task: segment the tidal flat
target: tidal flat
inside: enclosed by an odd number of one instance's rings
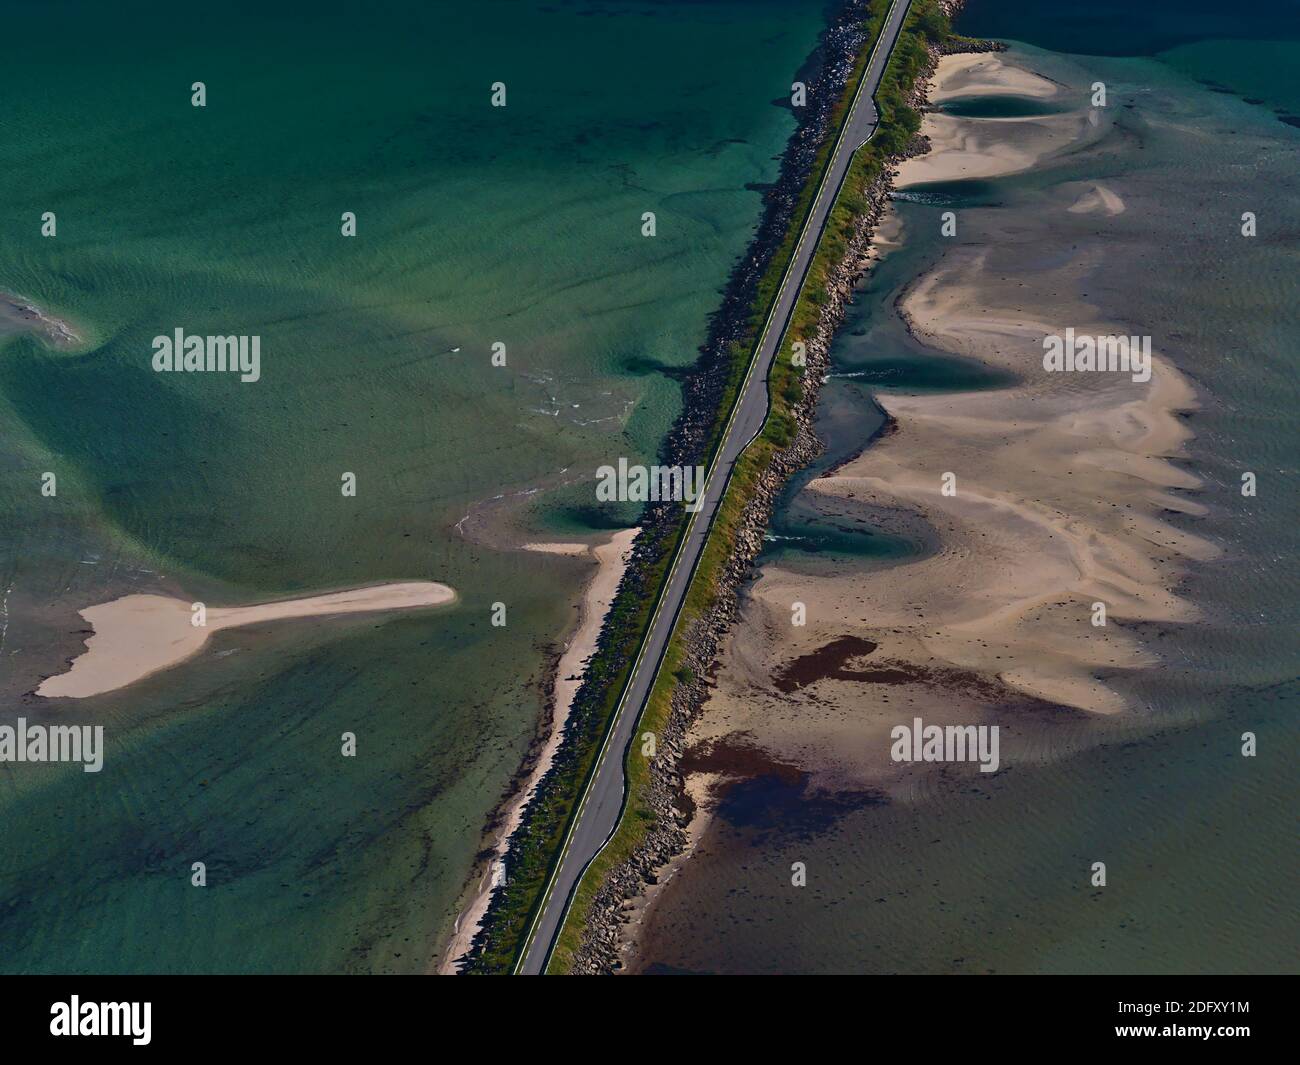
[[[1266,106],[1210,87],[1158,58],[1073,56],[1015,43],[1007,54],[949,59],[925,128],[934,151],[903,166],[884,256],[863,281],[838,341],[817,416],[827,455],[790,485],[683,762],[693,809],[693,849],[639,917],[627,963],[636,972],[1178,972],[1288,970],[1298,933],[1285,893],[1296,872],[1287,811],[1294,802],[1295,610],[1293,477],[1295,360],[1300,349],[1295,279],[1296,134]],[[1000,770],[891,759],[890,728],[915,720],[1000,728]],[[1043,373],[1043,338],[1082,331],[1152,336],[1152,376]],[[1106,83],[1110,102],[1092,119],[1094,82]],[[1270,218],[1269,231],[1245,232],[1246,211]],[[1089,611],[1098,599],[1113,606],[1104,628]],[[978,33],[979,3],[956,28]],[[806,606],[807,626],[790,625],[794,601]],[[1244,485],[1273,481],[1266,495],[1243,493]],[[1106,864],[1107,886],[1093,884],[1095,862]],[[944,235],[943,212],[955,213],[957,232]],[[1273,736],[1267,752],[1246,737]]]

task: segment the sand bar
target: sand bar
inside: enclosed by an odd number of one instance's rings
[[[900,167],[896,184],[899,189],[935,182],[999,177],[1027,171],[1050,157],[1104,131],[1084,109],[1043,116],[974,119],[933,112],[925,113],[920,133],[930,140],[930,151],[905,161]],[[937,103],[962,97],[993,95],[1011,95],[1042,99],[1057,95],[1059,87],[1041,75],[1008,64],[993,54],[943,56],[939,63],[930,92],[931,101]]]
[[[81,698],[118,689],[198,655],[214,632],[237,627],[291,619],[432,607],[454,602],[457,593],[447,585],[431,582],[402,582],[240,607],[206,607],[206,624],[195,626],[192,602],[162,595],[136,594],[86,608],[79,613],[95,628],[82,655],[75,659],[67,672],[45,679],[36,694],[49,698]]]
[[[42,310],[31,301],[16,295],[0,292],[0,339],[7,335],[20,334],[31,334],[56,349],[65,350],[82,343],[82,339],[70,324]]]
[[[1092,183],[1089,189],[1083,192],[1067,210],[1072,213],[1096,213],[1111,217],[1117,216],[1126,210],[1126,204],[1118,194],[1108,187],[1099,183]]]
[[[1016,95],[1039,100],[1053,98],[1060,90],[1058,85],[1042,75],[1008,63],[997,53],[962,53],[943,56],[933,77],[928,95],[931,104],[938,105],[959,97],[994,96]]]

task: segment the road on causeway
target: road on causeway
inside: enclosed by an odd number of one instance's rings
[[[696,567],[737,459],[763,428],[769,408],[767,380],[829,216],[855,152],[873,136],[879,119],[873,100],[906,17],[911,0],[894,0],[861,78],[752,360],[683,540],[673,562],[659,602],[590,777],[533,920],[515,971],[521,974],[543,974],[578,883],[588,866],[611,838],[621,815],[625,793],[624,764],[631,737],[649,694]]]

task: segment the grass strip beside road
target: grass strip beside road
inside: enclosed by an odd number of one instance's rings
[[[676,523],[647,527],[638,542],[638,558],[616,595],[583,684],[571,708],[562,745],[512,839],[506,882],[497,892],[482,923],[482,932],[462,971],[481,975],[513,971],[532,921],[543,898],[581,798],[591,778],[611,722],[625,690],[689,522],[683,513]],[[715,409],[702,459],[710,466],[753,359],[761,332],[802,228],[869,53],[869,46],[860,58],[845,92],[832,111],[825,142],[821,147],[791,215],[791,225],[755,287],[745,332],[721,353],[728,374]],[[866,21],[872,46],[877,36],[890,0],[870,0]]]
[[[661,734],[668,723],[674,687],[694,679],[685,660],[684,634],[715,605],[718,595],[718,577],[735,548],[744,507],[775,454],[793,442],[796,429],[795,413],[803,399],[803,370],[790,364],[790,340],[812,336],[828,295],[827,278],[844,257],[854,227],[869,208],[866,191],[893,158],[907,146],[920,127],[920,114],[906,103],[927,60],[927,42],[941,43],[950,33],[948,21],[935,0],[915,0],[875,96],[880,118],[875,135],[855,156],[825,228],[769,378],[770,408],[763,430],[737,462],[636,732]],[[626,757],[627,800],[615,835],[590,865],[578,887],[547,969],[551,973],[568,973],[586,928],[595,896],[606,876],[629,859],[643,842],[656,815],[647,802],[650,765],[634,741]],[[866,17],[870,35],[835,113],[834,131],[822,148],[787,236],[758,288],[752,321],[754,336],[736,372],[733,392],[723,410],[730,410],[754,350],[835,143],[844,116],[861,79],[889,6],[888,0],[873,0]]]

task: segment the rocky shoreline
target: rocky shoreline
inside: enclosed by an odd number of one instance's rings
[[[622,968],[621,955],[628,944],[629,913],[650,886],[655,885],[683,855],[689,842],[687,831],[694,812],[679,769],[687,730],[710,696],[709,674],[720,642],[737,616],[739,588],[751,573],[778,498],[791,477],[821,454],[824,448],[813,427],[817,399],[829,365],[829,348],[856,285],[872,264],[871,244],[876,227],[891,197],[896,165],[929,149],[924,137],[916,136],[905,151],[889,158],[878,176],[865,191],[868,207],[856,222],[844,256],[827,279],[827,300],[822,306],[814,334],[807,343],[807,367],[801,400],[793,412],[798,430],[791,444],[774,455],[743,511],[736,546],[719,577],[716,602],[710,611],[689,629],[685,637],[685,660],[694,679],[674,686],[669,719],[659,738],[659,755],[652,763],[645,801],[656,812],[656,820],[631,858],[609,874],[595,896],[581,946],[573,957],[574,974],[609,974]],[[941,48],[930,48],[927,65],[918,78],[909,102],[919,110],[926,104],[930,77],[942,53],[1002,50],[1001,43],[954,39]],[[960,3],[944,4],[948,15],[954,14]]]
[[[808,105],[800,110],[800,122],[782,154],[777,181],[765,189],[765,201],[755,236],[732,271],[696,364],[685,371],[664,371],[681,382],[683,411],[660,447],[659,460],[666,465],[690,466],[704,462],[719,423],[719,415],[733,371],[733,344],[748,342],[757,290],[795,217],[801,194],[834,117],[834,110],[865,42],[862,0],[846,0],[833,16],[813,52],[794,77],[809,86]],[[562,743],[550,770],[534,792],[522,824],[513,835],[504,862],[513,870],[516,854],[528,831],[531,809],[556,779],[569,771],[578,755],[576,738],[592,731],[603,684],[627,662],[617,633],[612,634],[609,620],[624,601],[644,601],[658,592],[650,575],[671,550],[683,515],[679,503],[649,503],[639,521],[642,531],[633,546],[625,575],[587,671],[589,679],[574,698]],[[517,788],[511,787],[485,825],[484,844],[463,895],[467,897],[482,876],[505,812],[518,800]],[[461,958],[461,972],[489,971],[480,961],[504,898],[498,891],[468,952]],[[546,741],[540,733],[515,780],[526,780],[532,770],[536,753]]]

